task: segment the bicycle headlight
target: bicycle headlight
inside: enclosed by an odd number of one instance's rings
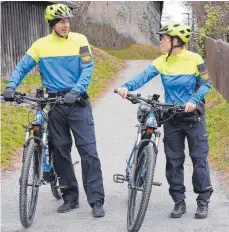
[[[140,123],[144,123],[146,116],[151,110],[151,106],[147,104],[140,104],[137,112],[137,118]]]

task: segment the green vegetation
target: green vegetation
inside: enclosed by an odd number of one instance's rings
[[[28,110],[24,108],[20,107],[21,108],[11,107],[5,104],[1,104],[1,163],[3,166],[9,163],[10,162],[15,148],[22,147],[25,139],[25,127],[28,121]]]
[[[224,22],[228,22],[229,17],[228,16],[229,4],[225,2],[226,3],[222,3],[222,5],[214,5],[208,4],[210,5],[205,5],[204,10],[206,13],[204,20],[201,25],[198,25],[198,31],[196,34],[196,39],[195,43],[197,47],[198,51],[199,54],[203,57],[205,57],[205,40],[206,36],[210,37],[214,39],[221,39],[226,36],[225,35],[229,33],[229,26]]]
[[[206,98],[207,102],[206,117],[207,115],[207,128],[209,133],[209,137],[210,151],[209,156],[210,160],[215,167],[224,172],[229,172],[229,122],[228,118],[229,114],[229,105],[221,95],[213,87],[209,93]],[[206,36],[210,37],[216,40],[221,39],[226,41],[226,36],[229,32],[229,17],[228,13],[229,7],[229,3],[224,1],[213,1],[205,2],[187,2],[187,5],[191,6],[194,11],[196,18],[198,18],[197,23],[198,29],[196,35],[195,45],[197,46],[198,52],[204,58],[206,54],[205,42]],[[222,65],[221,69],[224,67]]]
[[[95,67],[91,83],[88,90],[90,97],[93,100],[100,95],[107,85],[107,81],[109,81],[116,72],[120,69],[122,61],[120,59],[113,57],[107,53],[98,48],[92,47],[92,52],[95,58]]]
[[[219,169],[223,171],[229,170],[229,122],[228,118],[229,112],[229,105],[219,93],[218,93],[213,86],[206,99],[207,103],[206,115],[207,119],[207,127],[209,134],[210,153],[209,154],[210,159],[215,166]]]
[[[160,55],[160,53],[159,49],[152,46],[146,45],[138,45],[134,44],[124,49],[116,50],[104,50],[107,52],[111,55],[123,60],[152,60],[156,58]]]
[[[21,92],[25,92],[28,93],[35,89],[36,89],[36,88],[41,86],[41,79],[39,75],[27,75],[23,81],[19,88],[17,88],[17,91]],[[8,81],[9,80],[1,80],[1,91],[4,91],[5,90],[5,86]]]

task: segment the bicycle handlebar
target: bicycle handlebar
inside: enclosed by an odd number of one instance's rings
[[[148,104],[153,105],[151,106],[155,107],[159,106],[157,107],[168,108],[166,109],[171,108],[173,108],[179,110],[180,112],[184,112],[185,108],[185,106],[184,105],[180,105],[172,104],[161,103],[157,101],[148,99],[141,97],[141,94],[137,93],[138,94],[132,94],[128,92],[127,95],[126,99],[130,101],[134,104],[137,103],[141,103],[143,101]],[[114,89],[114,93],[118,93],[118,90],[116,89]]]
[[[15,92],[17,93],[15,93],[15,97],[14,101],[21,100],[27,100],[41,104],[42,103],[52,103],[60,101],[64,99],[62,96],[59,96],[55,98],[45,98],[47,97],[41,98],[37,98],[26,96],[26,93]],[[3,96],[5,95],[2,92],[0,95]]]

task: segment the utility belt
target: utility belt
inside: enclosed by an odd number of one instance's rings
[[[200,116],[197,112],[196,110],[195,112],[189,113],[178,113],[172,117],[172,122],[176,124],[178,124],[184,122],[198,122],[200,117]]]
[[[84,93],[79,96],[75,104],[80,105],[78,106],[84,107],[88,105],[89,103],[89,96],[86,91]],[[59,96],[64,97],[66,93],[67,93],[69,92],[65,92],[49,93],[47,92],[49,96],[49,98],[54,98]],[[64,103],[62,103],[68,105],[70,104]]]
[[[192,112],[178,113],[171,118],[171,119],[174,124],[178,124],[184,122],[191,122],[195,123],[200,122],[200,116],[204,114],[205,112],[205,107],[203,102],[200,102],[199,105],[198,105],[196,110]]]

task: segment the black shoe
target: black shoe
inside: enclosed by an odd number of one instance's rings
[[[93,205],[92,214],[93,212],[93,217],[104,217],[105,215],[105,213],[103,207],[103,203],[100,201],[96,201]]]
[[[57,211],[60,213],[64,213],[68,212],[72,209],[80,207],[79,206],[79,202],[78,200],[76,201],[65,201],[64,204],[59,207]]]
[[[200,201],[198,201],[197,204],[198,205],[197,210],[195,214],[195,218],[198,219],[203,219],[207,217],[208,215],[208,202]]]
[[[171,213],[171,218],[178,218],[182,217],[182,215],[186,213],[186,205],[184,200],[180,200],[176,202],[175,201],[175,205],[173,211]]]

